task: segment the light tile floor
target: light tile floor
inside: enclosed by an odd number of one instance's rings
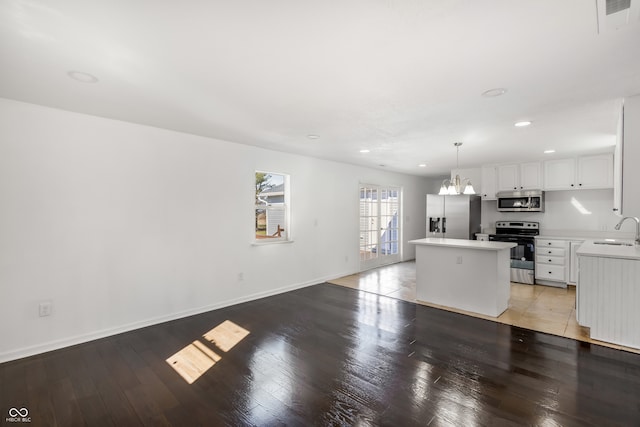
[[[639,350],[594,340],[589,337],[589,328],[582,327],[576,322],[575,304],[576,292],[574,286],[566,289],[539,285],[511,284],[511,294],[508,309],[497,318],[437,305],[416,301],[416,278],[415,261],[411,261],[382,267],[329,281],[330,283],[364,291],[460,313],[489,320],[596,344],[628,351],[640,354]]]

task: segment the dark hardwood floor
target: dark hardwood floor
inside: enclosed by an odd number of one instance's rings
[[[322,284],[0,365],[0,401],[3,425],[25,425],[9,421],[11,409],[27,408],[32,426],[113,426],[280,425],[499,426],[503,425],[568,426],[640,425],[640,355],[522,329],[329,284]]]

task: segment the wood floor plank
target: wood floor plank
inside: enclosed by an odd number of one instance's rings
[[[43,425],[191,426],[226,425],[398,425],[408,426],[475,425],[479,426],[552,425],[572,426],[637,425],[640,418],[640,355],[506,325],[329,284],[320,284],[45,354],[0,365],[0,395],[5,413],[12,407],[28,407],[33,421]],[[216,360],[189,383],[166,361],[189,344],[200,359],[214,351]]]

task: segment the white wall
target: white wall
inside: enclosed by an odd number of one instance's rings
[[[277,152],[201,137],[0,99],[0,300],[0,362],[118,332],[283,291],[358,271],[358,182],[403,186],[404,193],[404,241],[424,237],[425,195],[430,184],[426,179]],[[292,243],[252,247],[254,179],[255,169],[291,174]],[[54,304],[52,316],[38,317],[38,303],[49,300]],[[404,260],[416,256],[412,244],[403,244]]]
[[[447,176],[440,176],[442,177],[429,178],[428,181],[428,194],[438,194],[441,188],[441,186],[444,180],[449,179],[449,177]],[[426,197],[425,199],[425,214],[423,219],[427,220],[426,219]]]
[[[613,190],[609,189],[597,190],[545,191],[545,213],[498,212],[496,208],[496,201],[482,201],[482,222],[484,228],[495,228],[495,221],[506,220],[512,220],[535,221],[540,222],[541,234],[554,233],[558,231],[567,231],[571,234],[580,234],[580,232],[587,232],[585,237],[589,237],[590,233],[597,232],[627,237],[628,233],[634,231],[631,223],[625,225],[620,232],[615,232],[614,227],[620,219],[612,210],[613,206]]]

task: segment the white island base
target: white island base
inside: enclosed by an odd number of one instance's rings
[[[418,301],[481,314],[486,316],[497,317],[508,308],[510,292],[510,249],[517,245],[513,243],[440,238],[425,238],[408,242],[416,245],[416,295]]]

